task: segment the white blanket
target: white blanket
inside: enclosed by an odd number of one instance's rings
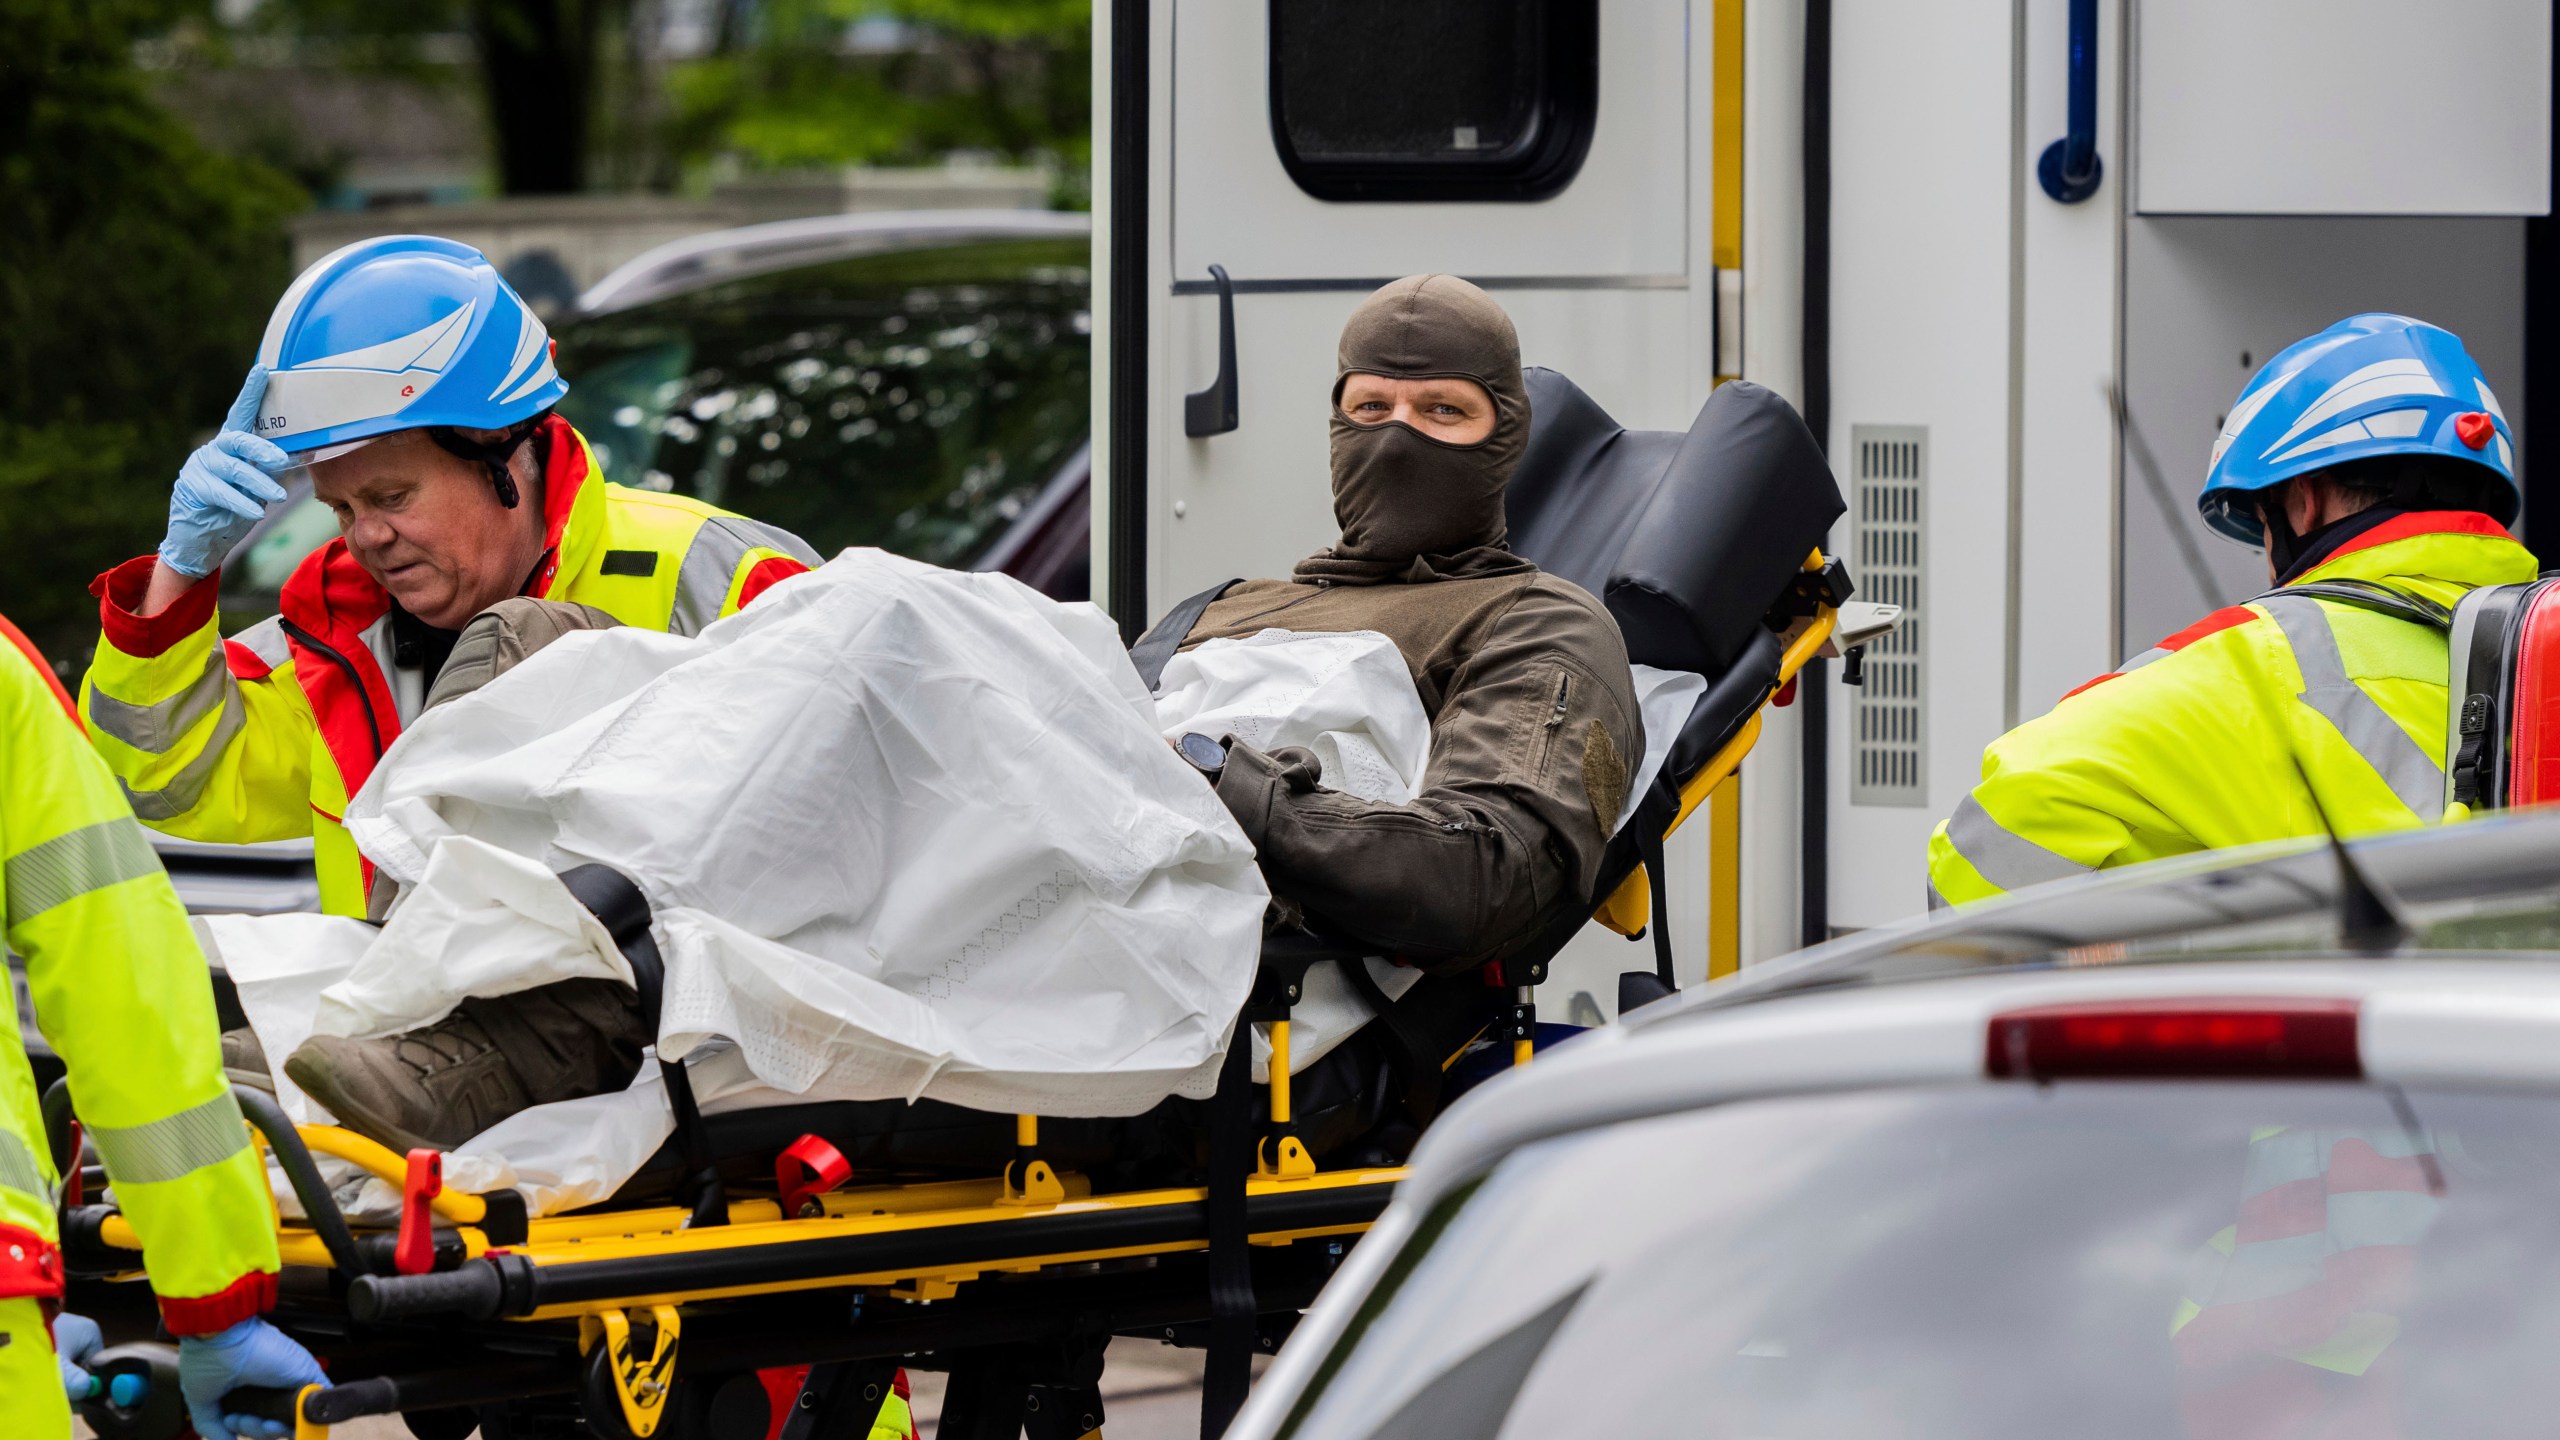
[[[1059,606],[1003,575],[959,573],[856,549],[689,639],[625,628],[568,635],[476,693],[424,715],[393,747],[346,812],[357,845],[405,894],[378,937],[332,926],[333,946],[266,946],[247,919],[210,927],[276,1060],[296,1023],[277,991],[303,996],[302,1029],[357,1036],[391,1034],[439,1019],[466,995],[497,996],[578,976],[628,978],[628,965],[551,874],[598,861],[635,878],[649,898],[666,973],[660,1049],[679,1058],[717,1037],[732,1042],[755,1084],[800,1099],[935,1098],[989,1110],[1084,1116],[1137,1113],[1170,1094],[1209,1094],[1234,1016],[1251,982],[1267,896],[1246,841],[1207,785],[1164,744],[1112,625],[1090,606]],[[344,972],[309,999],[333,963]]]
[[[347,811],[358,845],[405,893],[383,929],[328,917],[213,917],[201,922],[275,1060],[313,1033],[382,1036],[434,1021],[461,1001],[588,975],[629,981],[629,965],[553,872],[597,860],[636,878],[649,897],[667,976],[659,1048],[692,1059],[706,1111],[806,1100],[933,1097],[983,1109],[1066,1115],[1134,1114],[1170,1094],[1207,1095],[1253,969],[1266,894],[1240,831],[1164,740],[1192,729],[1316,751],[1329,785],[1388,802],[1412,797],[1429,761],[1429,726],[1400,655],[1383,635],[1264,633],[1175,656],[1151,703],[1106,620],[1088,606],[1057,606],[1004,577],[942,571],[873,551],[851,551],[690,640],[626,628],[568,635],[477,693],[429,713],[399,739]],[[607,1198],[671,1133],[654,1065],[628,1091],[534,1108],[476,1137],[447,1159],[458,1187],[520,1187],[539,1214]],[[1371,1017],[1344,979],[1320,966],[1298,1011],[1294,1069],[1311,1064]],[[1374,959],[1371,974],[1394,996],[1419,976]],[[327,1118],[284,1082],[279,1088],[297,1119]],[[1257,1079],[1267,1071],[1268,1040],[1255,1035]],[[1649,780],[1671,726],[1638,772]]]

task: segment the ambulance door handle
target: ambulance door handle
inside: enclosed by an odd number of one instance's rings
[[[1185,432],[1188,437],[1199,438],[1235,431],[1239,426],[1237,368],[1232,284],[1225,268],[1214,263],[1208,267],[1216,289],[1218,308],[1218,370],[1209,387],[1185,396]]]
[[[2039,159],[2036,176],[2046,193],[2058,203],[2075,204],[2087,199],[2098,189],[2104,169],[2097,151],[2097,0],[2070,0],[2068,20],[2069,57],[2066,136],[2048,146]]]

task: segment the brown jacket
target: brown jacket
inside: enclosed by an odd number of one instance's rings
[[[1462,577],[1441,578],[1424,562],[1397,583],[1343,584],[1264,580],[1242,583],[1207,609],[1182,646],[1274,628],[1321,632],[1375,630],[1394,640],[1405,658],[1433,727],[1424,789],[1407,805],[1375,803],[1321,787],[1316,758],[1294,747],[1269,754],[1235,743],[1218,786],[1220,797],[1257,846],[1267,882],[1327,930],[1376,945],[1436,973],[1453,973],[1519,953],[1569,910],[1585,907],[1643,740],[1623,639],[1614,621],[1590,594],[1519,559],[1479,553]]]

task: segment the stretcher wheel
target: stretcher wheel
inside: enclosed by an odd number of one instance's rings
[[[108,1384],[119,1374],[137,1374],[146,1382],[141,1400],[131,1407],[119,1406],[102,1397],[81,1404],[80,1413],[100,1440],[170,1440],[187,1430],[186,1414],[179,1384],[176,1346],[160,1342],[139,1342],[103,1349],[89,1363],[90,1373]]]

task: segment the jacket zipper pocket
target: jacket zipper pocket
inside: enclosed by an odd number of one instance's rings
[[[1542,731],[1532,771],[1535,775],[1544,775],[1548,769],[1557,735],[1568,714],[1570,699],[1570,672],[1560,673],[1554,699],[1549,714],[1542,723]]]

